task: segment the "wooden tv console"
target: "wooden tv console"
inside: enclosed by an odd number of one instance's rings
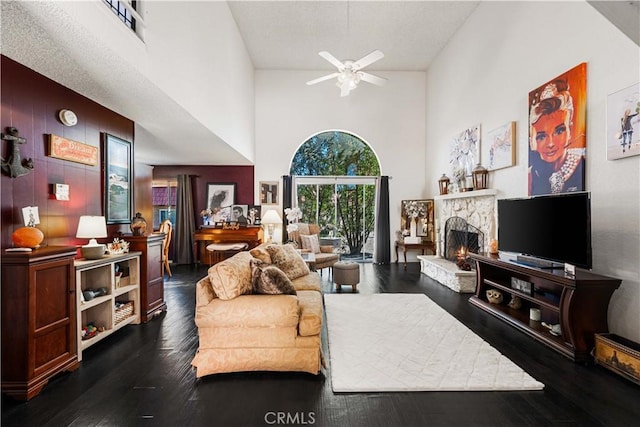
[[[591,360],[590,352],[594,346],[594,333],[608,333],[607,314],[609,301],[614,291],[619,287],[621,280],[592,273],[585,270],[576,269],[575,277],[567,277],[562,269],[541,269],[524,266],[506,259],[501,259],[498,255],[470,254],[477,265],[477,283],[475,295],[470,298],[470,303],[490,313],[575,361],[582,362]],[[486,292],[489,288],[502,292],[503,300],[499,305],[488,302]],[[507,305],[513,296],[519,297],[523,303],[519,309],[513,309]],[[540,321],[530,320],[530,308],[540,309]],[[559,335],[554,335],[543,323],[551,325],[560,324],[561,331]],[[512,278],[525,282],[522,290],[512,287]]]

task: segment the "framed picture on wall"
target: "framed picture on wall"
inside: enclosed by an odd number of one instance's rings
[[[260,189],[260,201],[262,205],[274,205],[278,204],[279,192],[279,181],[262,181],[259,183]]]
[[[512,121],[488,132],[486,143],[483,144],[482,159],[488,170],[493,170],[510,167],[515,165],[515,128],[516,122]]]
[[[587,63],[582,63],[529,92],[529,160],[528,195],[532,196],[581,191],[585,191],[586,120]]]
[[[130,223],[132,217],[133,195],[132,164],[132,150],[131,143],[127,141],[106,133],[102,133],[103,145],[103,162],[104,160],[103,175],[104,215],[107,224],[113,224]]]
[[[207,207],[211,209],[214,215],[222,209],[231,207],[235,202],[236,183],[208,183],[207,186],[206,198],[207,202]]]
[[[405,232],[405,235],[411,229],[414,215],[418,216],[415,218],[416,236],[422,237],[422,241],[435,241],[434,216],[434,203],[433,199],[428,199],[424,200],[403,200],[401,204],[401,230]]]
[[[637,83],[607,96],[607,98],[606,129],[607,151],[607,160],[614,160],[633,156],[640,155],[640,83]]]

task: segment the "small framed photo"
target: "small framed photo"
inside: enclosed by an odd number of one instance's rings
[[[247,221],[248,225],[260,225],[261,221],[261,205],[248,205],[247,217]]]
[[[259,183],[260,191],[260,201],[262,205],[277,205],[279,198],[279,181],[262,181]]]
[[[248,221],[247,214],[248,216],[248,205],[233,205],[231,209],[231,222],[236,222],[241,225],[247,225]]]
[[[525,294],[529,295],[533,295],[533,284],[524,280],[513,277],[511,277],[511,288],[519,291]]]

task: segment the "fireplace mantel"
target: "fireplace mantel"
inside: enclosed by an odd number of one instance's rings
[[[489,196],[493,196],[497,195],[497,189],[485,189],[483,190],[479,190],[462,192],[454,193],[443,195],[433,196],[434,200],[447,200],[454,199],[469,198]]]

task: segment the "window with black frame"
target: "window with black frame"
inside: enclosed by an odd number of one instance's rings
[[[135,32],[136,30],[136,20],[126,4],[128,4],[133,10],[137,10],[137,0],[132,0],[128,2],[116,0],[102,0],[118,17],[128,28]]]

